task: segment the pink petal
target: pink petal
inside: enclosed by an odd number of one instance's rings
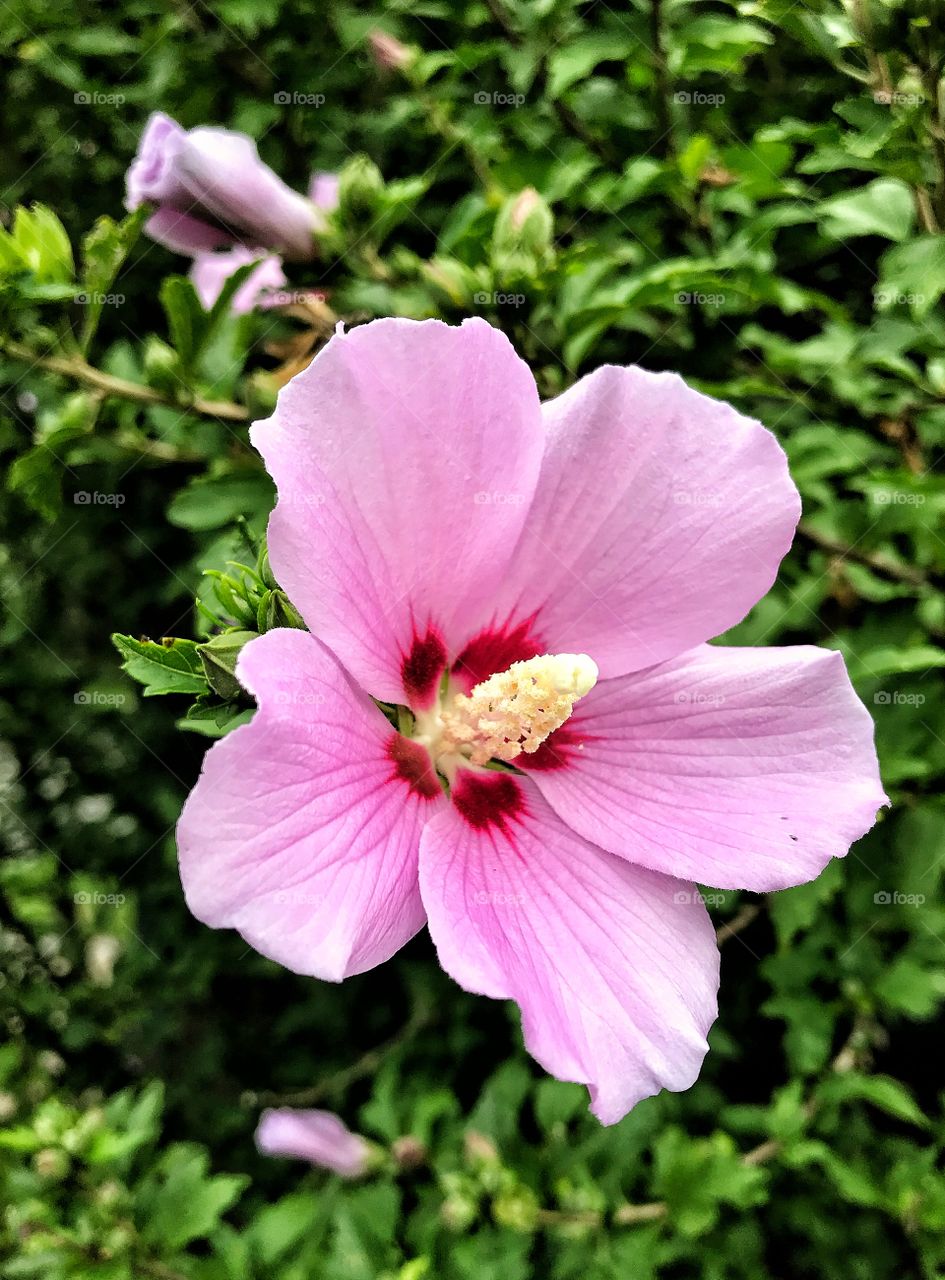
[[[383,319],[335,336],[310,366],[282,389],[274,416],[253,428],[252,436],[279,488],[279,500],[269,526],[269,550],[275,573],[310,627],[375,697],[428,706],[449,654],[457,654],[469,637],[470,614],[486,610],[523,524],[538,472],[543,441],[537,392],[531,375],[503,334],[477,318],[452,328],[440,322]]]
[[[650,666],[714,636],[737,622],[768,589],[791,542],[801,507],[780,446],[766,429],[720,402],[691,390],[677,375],[610,366],[599,369],[543,408],[549,440],[536,495],[510,571],[494,603],[494,617],[515,625],[530,618],[546,652],[587,652],[607,677]]]
[[[432,819],[422,835],[420,862],[421,890],[442,966],[467,990],[497,998],[513,998],[521,1008],[526,1046],[541,1065],[559,1078],[586,1083],[591,1090],[592,1110],[605,1124],[617,1121],[638,1101],[664,1088],[682,1090],[694,1083],[707,1047],[705,1037],[716,1014],[718,954],[713,930],[703,904],[691,886],[631,865],[594,847],[566,827],[545,802],[529,778],[461,770],[453,795],[455,803]]]
[[[224,248],[234,243],[233,237],[227,232],[213,226],[197,217],[182,213],[169,207],[161,207],[145,222],[144,231],[149,237],[172,251],[189,256]]]
[[[877,809],[887,802],[879,777],[871,717],[852,689],[840,653],[806,646],[766,649],[701,647],[650,670],[604,681],[578,704],[560,739],[554,734],[535,757],[521,759],[554,809],[575,831],[611,852],[661,872],[719,887],[771,890],[810,881],[874,824]]]
[[[425,919],[417,884],[419,834],[426,819],[444,800],[434,777],[423,769],[425,752],[400,737],[318,642],[306,632],[281,628],[258,637],[243,649],[236,669],[239,680],[256,696],[260,707],[253,720],[214,745],[206,756],[201,776],[185,806],[177,829],[181,875],[190,911],[207,925],[236,928],[254,948],[294,971],[336,981],[384,962],[421,928]]]
[[[148,119],[139,141],[136,155],[126,174],[126,206],[131,212],[143,203],[160,203],[169,202],[178,206],[187,206],[188,194],[177,173],[177,162],[186,138],[186,130],[174,119],[162,112],[154,112]]]
[[[365,1139],[351,1131],[336,1114],[322,1110],[302,1110],[291,1108],[266,1109],[262,1114],[255,1135],[258,1150],[265,1155],[303,1159],[349,1179],[361,1176],[368,1167],[370,1149]]]
[[[264,307],[270,294],[283,288],[287,282],[279,257],[264,250],[252,250],[242,246],[236,246],[227,251],[215,253],[201,253],[196,256],[190,272],[190,278],[203,306],[209,310],[220,295],[228,279],[240,268],[254,262],[258,264],[237,289],[230,303],[230,311],[236,315],[246,314],[258,307]]]
[[[311,175],[308,193],[308,197],[315,206],[327,213],[338,207],[339,197],[340,179],[338,174],[319,170]]]

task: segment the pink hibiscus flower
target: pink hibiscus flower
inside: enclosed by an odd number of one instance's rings
[[[478,319],[460,325],[390,319],[340,334],[281,393],[275,414],[252,431],[280,493],[268,530],[272,567],[311,631],[273,630],[245,646],[236,672],[260,704],[254,719],[214,746],[179,822],[181,874],[190,910],[209,925],[235,927],[252,946],[296,972],[336,981],[382,963],[427,923],[443,966],[466,990],[519,1003],[527,1048],[549,1073],[589,1085],[594,1114],[609,1124],[659,1088],[686,1089],[697,1077],[717,1008],[718,954],[710,918],[693,882],[762,892],[810,880],[871,826],[883,797],[868,714],[853,692],[840,654],[805,646],[762,650],[712,647],[705,642],[738,621],[772,584],[800,513],[783,452],[768,430],[667,374],[605,366],[542,406],[532,376],[502,333]],[[404,707],[396,731],[374,699]]]

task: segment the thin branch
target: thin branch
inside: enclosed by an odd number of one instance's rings
[[[801,521],[798,526],[798,533],[805,539],[820,549],[871,569],[882,576],[914,586],[928,585],[929,579],[924,572],[910,565],[900,563],[880,552],[872,552],[861,550],[820,532],[805,521]]]
[[[642,1222],[663,1220],[669,1213],[669,1205],[664,1200],[639,1204],[628,1203],[617,1207],[611,1217],[612,1225],[619,1226],[635,1225]],[[857,1018],[845,1043],[830,1065],[830,1072],[841,1074],[857,1066],[864,1029],[862,1020]],[[780,1140],[768,1139],[743,1153],[740,1158],[740,1164],[745,1167],[757,1167],[765,1164],[777,1156],[782,1150],[784,1145]],[[802,1108],[807,1120],[812,1119],[816,1111],[816,1102],[809,1098]]]
[[[757,918],[762,909],[762,903],[749,903],[742,907],[732,919],[722,924],[716,931],[716,939],[719,946],[732,937],[740,933]]]
[[[671,156],[675,148],[672,112],[670,102],[670,84],[664,37],[664,20],[662,0],[651,0],[650,11],[650,27],[653,50],[656,96],[656,110],[661,138],[664,142],[664,153],[667,157]]]
[[[366,1052],[351,1065],[307,1089],[290,1093],[263,1091],[256,1094],[256,1103],[265,1106],[311,1106],[326,1097],[339,1094],[355,1080],[375,1073],[390,1052],[408,1042],[431,1021],[433,1010],[422,1005],[414,1011],[403,1027],[385,1042]]]
[[[249,410],[244,406],[230,401],[212,401],[199,396],[183,401],[150,387],[111,375],[86,363],[81,357],[66,357],[37,354],[24,345],[14,341],[5,341],[0,346],[0,350],[12,358],[60,375],[96,389],[106,394],[140,404],[185,409],[201,415],[231,421],[249,421]]]

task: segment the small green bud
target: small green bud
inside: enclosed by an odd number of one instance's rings
[[[499,1151],[490,1138],[476,1130],[468,1130],[464,1137],[464,1145],[467,1161],[474,1166],[494,1166],[500,1163]]]
[[[399,1170],[410,1170],[418,1168],[425,1164],[428,1154],[426,1145],[412,1135],[404,1135],[393,1142],[391,1148],[391,1155]]]
[[[379,208],[384,192],[384,181],[379,169],[366,155],[356,155],[341,169],[339,185],[339,211],[345,223],[375,216]]]
[[[504,203],[497,216],[493,234],[493,248],[497,258],[525,254],[540,263],[548,259],[551,255],[554,224],[551,209],[535,188],[528,187]]]
[[[256,370],[245,380],[244,389],[247,405],[253,420],[267,416],[274,411],[280,386],[270,370]]]
[[[432,286],[440,301],[444,301],[463,308],[468,308],[478,288],[478,282],[474,273],[462,263],[454,259],[439,257],[435,257],[422,265],[421,273],[426,282]]]
[[[55,1148],[43,1148],[35,1153],[33,1159],[33,1165],[36,1172],[44,1181],[62,1181],[68,1175],[70,1167],[70,1160],[65,1151]]]
[[[464,1233],[475,1221],[478,1215],[478,1207],[475,1199],[470,1196],[458,1193],[448,1196],[443,1203],[440,1211],[442,1220],[448,1229],[459,1234]]]
[[[261,602],[260,607],[260,630],[266,631],[278,628],[290,627],[298,629],[304,629],[304,623],[301,617],[289,600],[285,593],[278,589],[268,592]]]
[[[143,363],[148,384],[171,396],[176,396],[181,392],[180,360],[176,351],[158,337],[150,335],[144,345]]]
[[[236,699],[243,690],[235,676],[236,661],[242,648],[257,633],[242,631],[233,631],[216,636],[197,647],[205,673],[212,689],[226,700]]]
[[[538,1227],[540,1207],[537,1197],[528,1187],[520,1185],[496,1197],[492,1204],[493,1216],[497,1224],[521,1232],[534,1232]]]

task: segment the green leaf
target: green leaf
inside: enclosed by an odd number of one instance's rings
[[[148,210],[142,207],[118,223],[107,216],[100,217],[82,243],[82,259],[81,292],[78,296],[85,308],[81,330],[80,344],[83,352],[87,352],[97,327],[111,288],[123,263],[138,237]]]
[[[163,1250],[176,1250],[197,1239],[206,1238],[218,1225],[222,1216],[238,1199],[250,1179],[244,1175],[210,1175],[207,1151],[187,1144],[176,1144],[166,1151],[152,1174],[141,1186],[138,1196],[139,1211],[143,1218],[143,1237]]]
[[[62,466],[55,454],[45,446],[39,445],[22,454],[12,462],[7,477],[7,489],[18,493],[28,505],[45,519],[51,521],[57,517],[62,507]]]
[[[693,1236],[702,1234],[717,1222],[722,1204],[727,1204],[745,1210],[764,1201],[762,1170],[743,1163],[729,1134],[718,1132],[707,1138],[694,1138],[675,1127],[669,1127],[660,1134],[654,1145],[654,1194],[667,1201],[675,1226],[684,1235]]]
[[[255,708],[247,708],[233,701],[222,702],[213,694],[201,696],[188,710],[187,714],[176,722],[178,729],[195,733],[211,739],[217,739],[225,736],[234,729],[251,720],[255,713]]]
[[[876,294],[877,308],[883,310],[899,305],[906,305],[917,319],[927,315],[945,291],[945,236],[931,234],[922,236],[888,251],[880,261],[880,279]]]
[[[22,260],[40,281],[61,284],[72,281],[74,276],[74,267],[71,243],[58,217],[48,207],[37,203],[29,210],[21,206],[16,209],[14,216],[12,236]]]
[[[310,1192],[298,1192],[284,1197],[275,1203],[266,1206],[256,1215],[250,1228],[249,1237],[260,1260],[265,1266],[270,1267],[281,1257],[298,1246],[304,1238],[310,1237],[314,1225],[318,1220],[324,1197]]]
[[[878,235],[896,241],[905,240],[911,232],[915,214],[913,194],[905,183],[896,179],[881,178],[850,194],[837,196],[823,202],[820,207],[826,231],[838,239],[846,239],[866,235]]]
[[[601,61],[623,60],[629,54],[634,44],[630,36],[621,37],[612,33],[590,34],[564,41],[554,50],[549,59],[548,94],[552,99],[558,97],[573,85],[588,76]]]
[[[144,697],[174,693],[200,694],[207,692],[207,680],[196,642],[188,639],[168,638],[159,643],[146,639],[139,640],[116,632],[111,639],[124,659],[123,668],[133,678],[145,685]]]
[[[241,516],[249,520],[265,518],[271,510],[275,499],[275,489],[269,477],[261,470],[235,473],[210,479],[197,478],[175,496],[168,509],[168,518],[173,524],[192,530],[201,531],[219,528],[233,523]]]
[[[183,276],[168,276],[162,283],[159,296],[166,315],[173,345],[180,358],[185,373],[192,374],[208,329],[208,318],[190,281]]]
[[[798,933],[811,927],[828,903],[837,893],[842,883],[842,863],[835,858],[815,880],[807,884],[780,891],[769,896],[770,912],[780,944],[784,947],[789,946]]]
[[[818,1098],[825,1103],[840,1103],[852,1100],[868,1102],[896,1118],[924,1129],[930,1127],[930,1120],[920,1109],[906,1087],[891,1077],[884,1075],[867,1075],[856,1072],[835,1073],[828,1078],[818,1091]]]

